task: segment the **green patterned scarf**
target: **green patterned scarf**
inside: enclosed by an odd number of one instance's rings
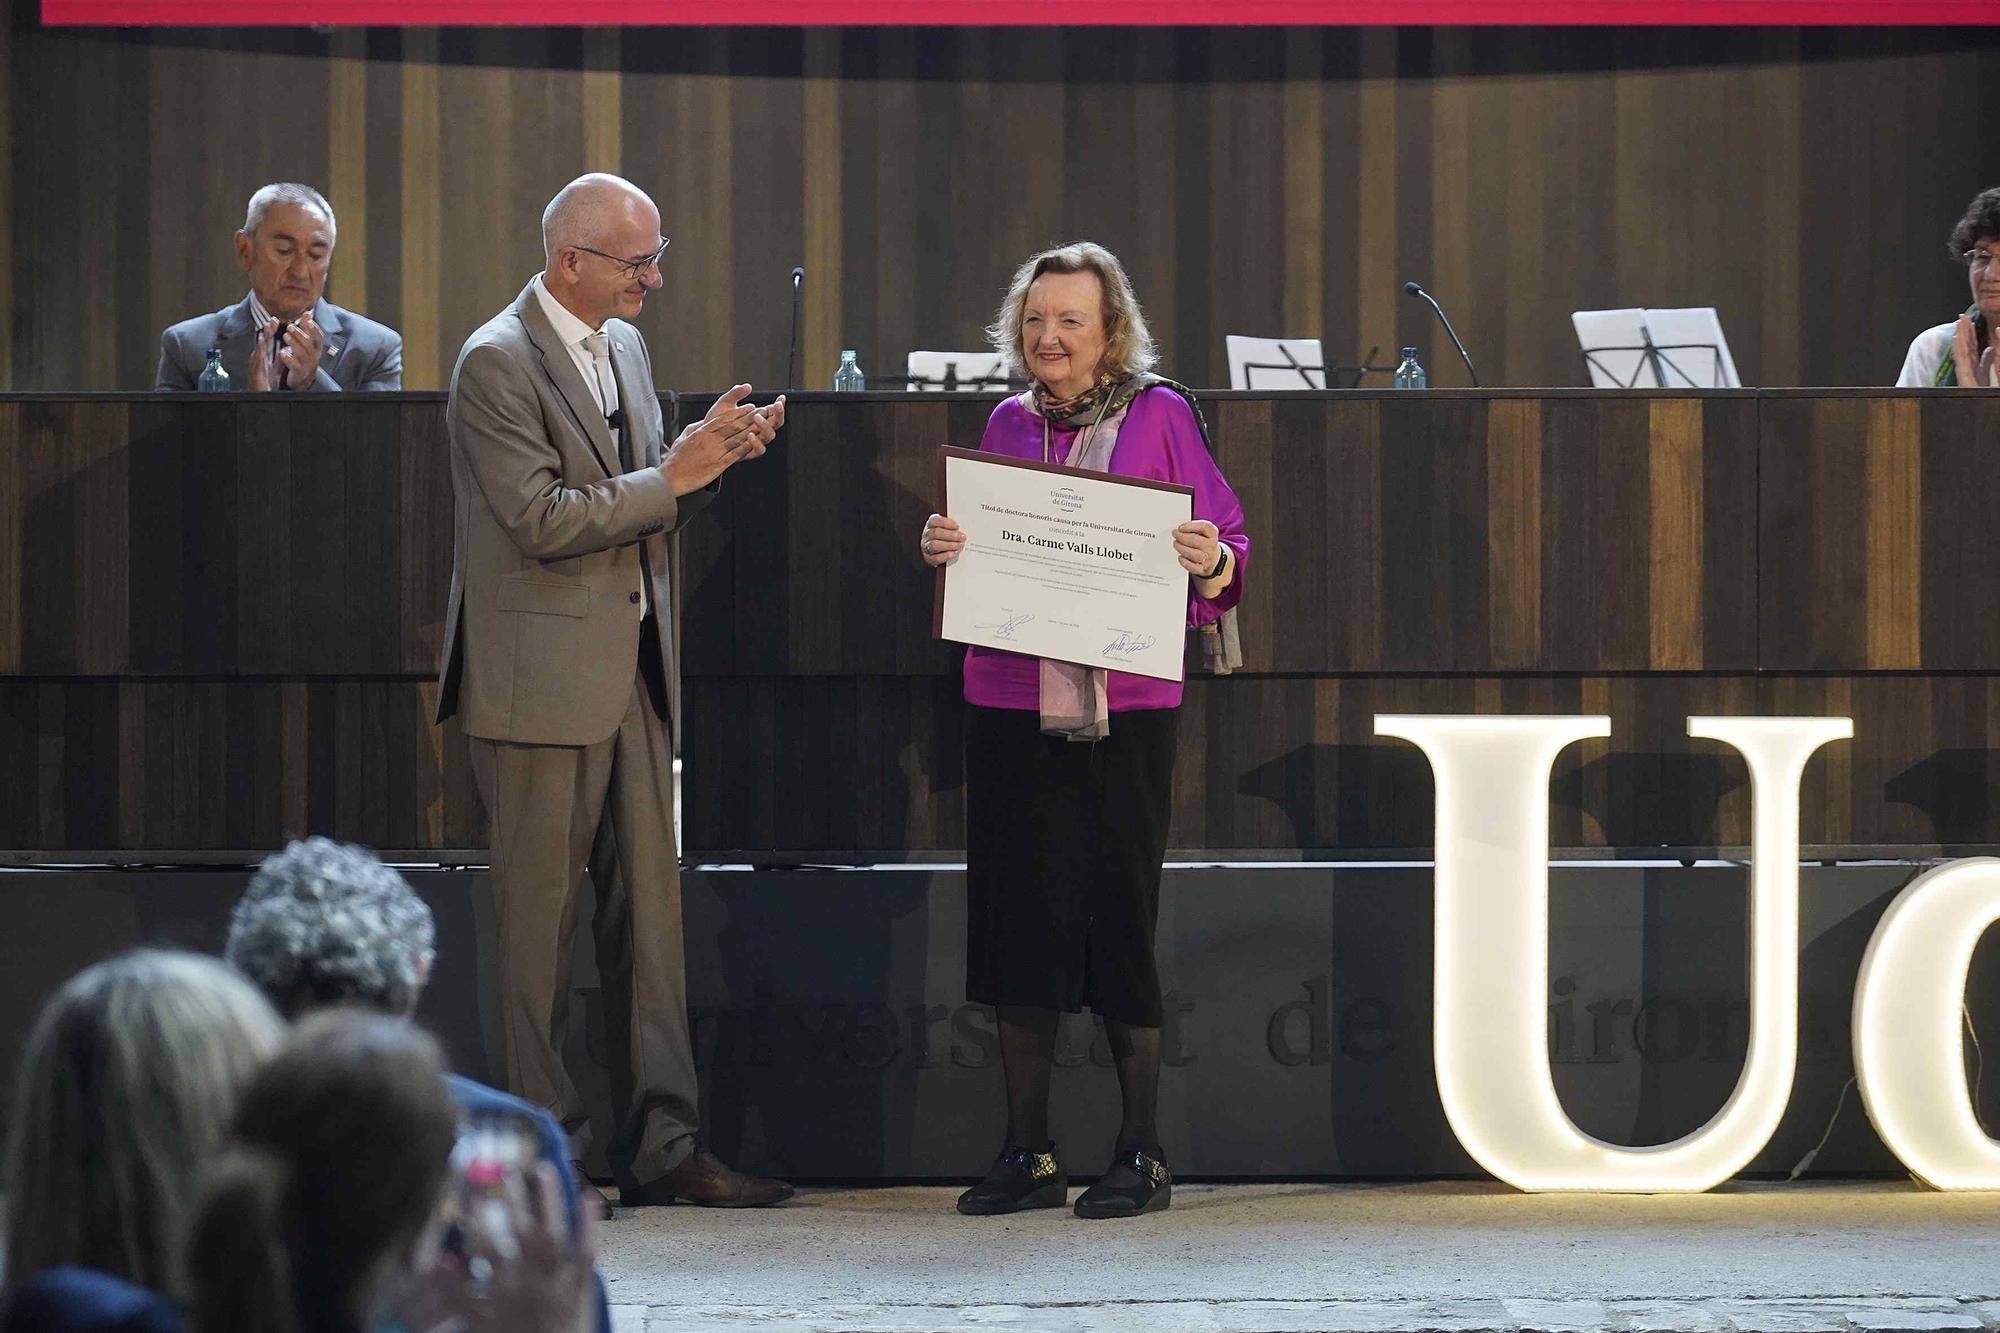
[[[1956,373],[1955,338],[1954,332],[1954,344],[1948,344],[1932,381],[1933,387],[1953,387],[1957,384]],[[1979,309],[1976,303],[1965,311],[1963,316],[1975,319],[1976,326],[1979,321]]]

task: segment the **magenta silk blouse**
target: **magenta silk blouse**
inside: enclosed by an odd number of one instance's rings
[[[1215,523],[1222,541],[1230,547],[1236,572],[1228,586],[1213,600],[1200,598],[1189,581],[1187,625],[1194,628],[1217,620],[1240,601],[1250,544],[1244,529],[1242,507],[1209,453],[1190,405],[1173,389],[1157,386],[1141,391],[1130,404],[1113,449],[1109,470],[1115,474],[1182,484],[1193,488],[1192,515]],[[964,698],[978,706],[1032,711],[1040,709],[1039,658],[995,649],[968,646],[964,666]],[[991,415],[980,444],[981,451],[1040,462],[1043,457],[1043,419],[1030,412],[1016,396],[1000,404]],[[1109,669],[1107,676],[1108,709],[1112,712],[1178,707],[1182,697],[1182,684]],[[1055,462],[1065,462],[1079,432],[1078,426],[1053,423],[1050,439]]]

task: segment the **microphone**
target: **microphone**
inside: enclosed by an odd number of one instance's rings
[[[1480,387],[1480,380],[1470,358],[1438,302],[1416,281],[1407,281],[1403,288],[1406,294],[1420,298],[1429,304],[1436,314],[1468,369],[1473,387]]]
[[[624,411],[621,407],[615,409],[606,416],[608,426],[614,431],[624,431],[626,420]]]
[[[795,266],[791,273],[793,290],[791,332],[788,356],[786,383],[788,390],[796,389],[796,367],[798,355],[802,284],[805,273],[804,266]]]

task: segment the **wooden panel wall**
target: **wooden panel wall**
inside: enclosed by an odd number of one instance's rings
[[[1337,358],[1415,344],[1441,387],[1467,382],[1425,309],[1399,294],[1405,278],[1423,279],[1446,300],[1491,385],[1582,384],[1568,312],[1601,306],[1717,305],[1747,384],[1880,384],[1893,378],[1911,336],[1964,306],[1964,281],[1941,244],[1968,197],[2000,176],[1989,125],[2000,110],[2000,33],[1977,30],[1093,30],[1086,39],[1022,30],[54,32],[38,29],[32,0],[16,0],[0,61],[0,389],[142,388],[150,384],[162,326],[241,297],[228,240],[252,188],[277,177],[323,185],[341,214],[332,297],[403,329],[409,387],[441,387],[460,342],[540,266],[536,219],[550,193],[582,169],[620,170],[656,193],[672,237],[666,288],[642,318],[665,383],[777,385],[785,365],[790,267],[809,268],[802,372],[820,385],[846,346],[873,372],[892,372],[912,348],[976,346],[1011,267],[1036,246],[1090,235],[1126,256],[1174,374],[1199,386],[1226,383],[1222,338],[1228,332],[1319,336]]]
[[[83,400],[14,400],[0,403],[0,657],[0,674],[47,676],[382,676],[436,672],[451,562],[452,499],[441,398],[370,395],[308,403],[236,394],[217,399],[144,395]]]
[[[1689,713],[1851,713],[1858,732],[1810,766],[1802,836],[1807,845],[2000,847],[2000,643],[1989,612],[2000,564],[1989,450],[2000,406],[1979,395],[1926,391],[1806,395],[1362,394],[1210,397],[1206,407],[1256,543],[1246,577],[1243,672],[1189,685],[1176,785],[1177,847],[1415,851],[1430,839],[1430,776],[1415,748],[1371,735],[1377,711],[1608,712],[1615,735],[1566,754],[1552,790],[1553,837],[1570,848],[1727,847],[1748,838],[1741,765],[1684,736]],[[0,398],[0,851],[255,850],[313,830],[416,853],[481,847],[486,833],[458,734],[429,723],[450,556],[450,484],[437,395],[300,400],[135,396]],[[975,443],[990,398],[801,395],[772,454],[737,471],[682,540],[688,843],[697,852],[890,855],[957,849],[963,838],[957,650],[929,639],[931,580],[912,556],[942,442]]]
[[[1425,395],[1366,393],[1285,397],[1222,396],[1205,402],[1221,465],[1242,499],[1253,544],[1241,619],[1246,670],[1291,673],[1444,671],[1745,670],[1756,667],[1757,398],[1749,393],[1705,397]],[[976,445],[993,400],[913,403],[828,399],[794,417],[781,465],[746,471],[715,506],[717,520],[688,534],[687,670],[693,674],[839,675],[955,672],[955,659],[930,640],[932,577],[902,556],[935,500],[935,447]]]

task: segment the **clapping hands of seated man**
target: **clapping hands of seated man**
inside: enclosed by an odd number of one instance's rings
[[[252,391],[266,391],[276,388],[296,391],[313,387],[325,344],[324,333],[309,310],[288,324],[274,317],[268,320],[259,331],[255,348],[246,368],[246,387]],[[273,344],[282,329],[283,341],[277,347],[275,358],[277,370],[273,370]]]
[[[662,458],[659,469],[669,478],[677,497],[706,487],[737,462],[762,456],[785,420],[785,395],[765,407],[754,407],[745,402],[753,386],[739,383],[717,400],[701,421],[690,425],[681,432]]]
[[[480,1162],[461,1164],[403,1270],[388,1280],[370,1328],[401,1328],[411,1333],[592,1333],[595,1323],[592,1220],[587,1210],[572,1229],[556,1172],[547,1162],[529,1161],[517,1165]]]

